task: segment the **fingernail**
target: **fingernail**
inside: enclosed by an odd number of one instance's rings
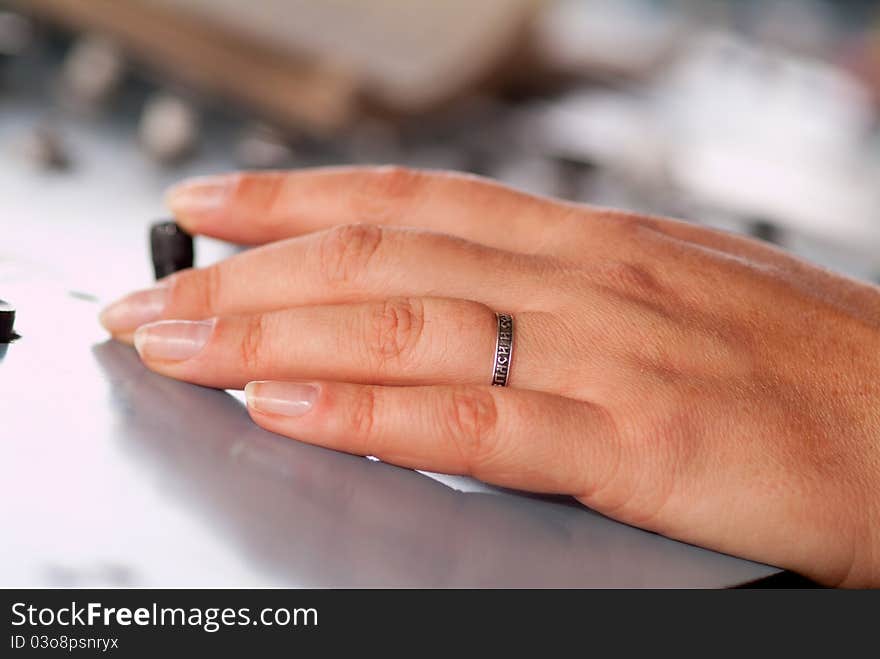
[[[223,206],[229,196],[233,181],[227,176],[214,176],[195,179],[184,182],[172,187],[167,193],[166,198],[167,205],[178,218],[184,218],[188,215],[195,215],[214,211]]]
[[[161,314],[166,304],[167,286],[158,286],[153,288],[134,292],[111,304],[100,313],[99,320],[106,329],[112,333],[119,333],[132,331],[144,324],[156,320]]]
[[[184,321],[176,320],[160,321],[139,327],[134,336],[135,347],[142,358],[165,361],[179,361],[192,358],[202,350],[207,343],[213,331],[215,319],[199,321]]]
[[[249,383],[245,386],[245,393],[248,406],[258,412],[293,417],[298,417],[306,414],[311,410],[318,395],[318,386],[313,384],[281,382],[258,381]]]

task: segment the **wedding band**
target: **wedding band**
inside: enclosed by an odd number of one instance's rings
[[[502,313],[496,313],[497,325],[497,332],[492,379],[492,385],[497,386],[507,386],[512,358],[513,348],[513,319],[511,315]]]

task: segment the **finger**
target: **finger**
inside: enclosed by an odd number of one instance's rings
[[[399,167],[327,167],[284,172],[245,172],[189,179],[171,188],[167,197],[170,208],[189,231],[245,244],[261,244],[342,224],[358,222],[417,227],[445,232],[485,244],[516,251],[535,252],[566,248],[570,241],[559,242],[560,237],[570,237],[582,251],[607,242],[600,239],[608,232],[614,236],[614,225],[636,226],[730,254],[788,266],[796,261],[782,250],[744,236],[668,218],[650,217],[584,205],[567,204],[523,193],[487,179],[461,173],[410,170]],[[590,222],[589,231],[582,226]]]
[[[180,223],[189,231],[243,244],[261,244],[345,224],[360,223],[407,226],[452,234],[480,243],[514,251],[533,252],[539,250],[545,239],[559,224],[564,214],[558,212],[559,205],[476,176],[449,172],[428,172],[395,167],[329,167],[285,172],[247,172],[186,180],[169,191],[167,202]]]
[[[618,441],[611,417],[599,406],[536,392],[495,387],[382,387],[331,382],[253,382],[246,386],[248,409],[255,422],[267,429],[309,443],[361,455],[371,455],[400,466],[439,472],[469,475],[496,485],[546,493],[575,494],[589,491],[609,477],[615,466]]]
[[[496,313],[484,305],[467,301],[429,298],[398,298],[375,303],[306,307],[262,314],[224,317],[207,321],[162,321],[143,326],[136,331],[134,342],[144,362],[156,372],[205,386],[242,389],[247,382],[258,379],[320,379],[392,385],[446,384],[491,384],[497,325]],[[511,387],[523,383],[531,388],[555,387],[558,372],[545,366],[545,359],[532,350],[533,338],[550,335],[548,318],[525,313],[516,319],[517,343],[514,363],[508,382]]]
[[[543,259],[510,253],[439,234],[411,230],[382,228],[368,225],[352,225],[284,241],[239,254],[206,268],[181,271],[155,289],[133,293],[105,309],[100,320],[118,339],[134,331],[138,326],[159,319],[202,319],[217,316],[261,312],[305,305],[342,303],[403,296],[431,296],[474,300],[505,311],[519,311],[526,307],[540,309],[552,292],[539,284],[553,265]]]

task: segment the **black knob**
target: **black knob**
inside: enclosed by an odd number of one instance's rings
[[[760,218],[751,218],[749,225],[749,231],[752,236],[766,242],[779,245],[783,237],[783,232],[779,226],[768,220]]]
[[[14,307],[5,301],[0,300],[0,343],[8,343],[17,337],[14,331],[15,311]]]
[[[193,238],[173,221],[162,221],[153,224],[150,229],[150,239],[151,253],[156,279],[160,279],[177,271],[192,267],[194,262],[194,255]]]

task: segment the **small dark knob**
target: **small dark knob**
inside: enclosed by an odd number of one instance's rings
[[[779,226],[768,220],[757,218],[751,220],[749,227],[749,231],[752,236],[766,242],[773,244],[780,244],[783,237],[783,233]]]
[[[150,229],[150,239],[151,253],[156,279],[160,279],[177,271],[192,267],[194,262],[194,256],[193,237],[172,221],[162,221],[153,224]]]
[[[0,343],[9,343],[18,336],[14,333],[15,310],[13,306],[0,299]]]

